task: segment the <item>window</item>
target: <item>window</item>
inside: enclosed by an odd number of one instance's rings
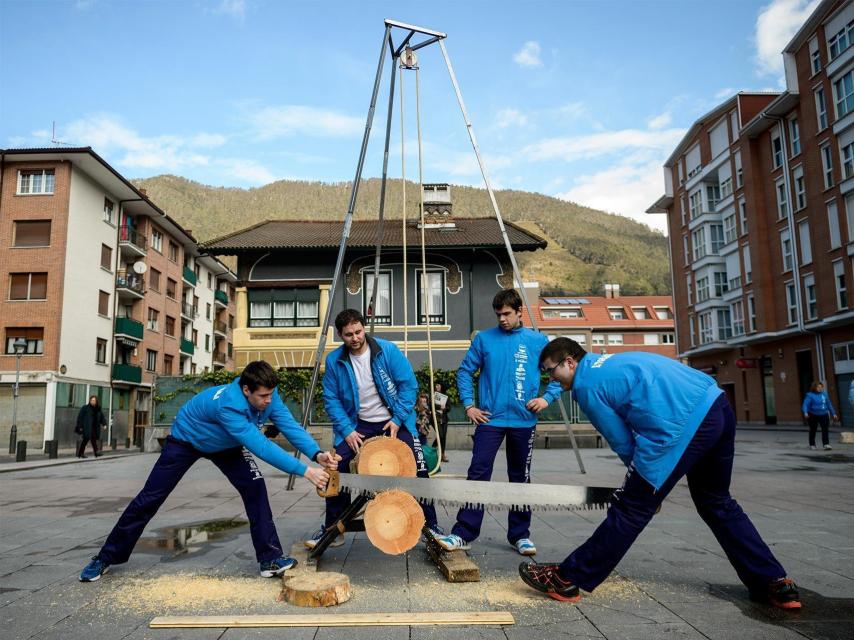
[[[732,337],[731,315],[729,307],[726,309],[721,309],[717,310],[717,320],[718,326],[717,325],[718,333],[717,331],[718,341],[724,341]]]
[[[9,300],[45,300],[47,291],[47,273],[12,273],[10,276],[10,287]]]
[[[848,243],[854,243],[854,192],[849,192],[846,196],[845,204],[846,210],[846,218],[848,237]],[[851,251],[849,249],[849,255],[851,255]]]
[[[713,276],[714,278],[714,294],[716,297],[720,297],[728,291],[728,287],[727,272],[714,272]]]
[[[680,199],[680,206],[681,224],[684,225],[686,221],[687,201],[684,195]]]
[[[854,176],[854,142],[853,142],[841,148],[840,153],[842,160],[842,169],[843,179],[847,179]]]
[[[416,282],[418,286],[418,324],[425,324],[429,316],[429,324],[445,324],[445,317],[444,280],[445,276],[444,271],[427,271],[426,278],[422,278],[423,271],[416,271]],[[425,298],[427,303],[425,308]]]
[[[100,364],[106,364],[107,350],[107,340],[98,338],[96,340],[96,362]]]
[[[624,341],[623,334],[607,334],[607,341],[608,345],[623,345]]]
[[[696,327],[694,315],[690,314],[688,316],[688,321],[690,333],[690,344],[692,347],[696,345]]]
[[[789,121],[791,154],[793,156],[798,155],[801,151],[799,131],[798,121],[797,118],[793,118]]]
[[[659,335],[659,340],[661,344],[675,344],[675,333],[665,333]]]
[[[211,311],[212,307],[211,303],[206,303],[206,318],[207,320],[211,320]]]
[[[381,271],[377,280],[376,305],[371,305],[371,297],[373,293],[374,279],[374,275],[372,271],[365,271],[363,274],[363,312],[367,320],[373,315],[375,324],[386,325],[392,324],[392,313],[391,306],[392,302],[391,291],[391,272],[387,272]]]
[[[26,340],[26,345],[23,353],[26,355],[36,355],[43,354],[44,350],[44,328],[12,328],[6,327],[6,354],[15,354],[14,342],[20,339]]]
[[[695,261],[696,261],[706,256],[707,251],[705,237],[705,229],[702,227],[694,231],[692,235],[693,255]]]
[[[792,270],[793,266],[792,245],[791,238],[788,228],[780,232],[780,238],[783,267],[783,271],[786,272]]]
[[[688,243],[688,236],[683,234],[683,246],[684,264],[687,266],[690,262],[690,255]]]
[[[623,307],[608,307],[609,315],[612,320],[619,320],[626,319],[625,311]]]
[[[793,176],[795,196],[795,211],[800,211],[806,207],[806,200],[805,183],[803,171],[803,167],[799,165],[793,172]]]
[[[600,346],[605,344],[606,339],[604,334],[592,334],[591,339],[591,344],[595,346]]]
[[[781,179],[776,182],[777,207],[778,209],[778,219],[785,218],[788,214],[788,209],[787,192],[784,181]]]
[[[775,130],[771,135],[772,156],[773,164],[773,168],[776,169],[782,165],[783,161],[783,150],[781,138],[779,132]]]
[[[163,233],[156,229],[152,229],[151,240],[151,247],[162,254]]]
[[[178,251],[178,246],[174,242],[170,241],[169,243],[168,250],[169,251],[168,256],[170,261],[177,263],[179,258]]]
[[[692,220],[701,214],[702,202],[702,193],[699,189],[693,193],[689,194],[689,215]]]
[[[645,307],[632,307],[632,312],[636,320],[645,320],[650,319],[650,315]]]
[[[835,201],[827,202],[827,213],[829,234],[830,246],[831,249],[835,249],[841,247],[841,239],[838,213],[837,209],[837,205]]]
[[[744,266],[744,278],[746,284],[750,284],[752,280],[752,273],[751,254],[749,245],[743,245],[743,251],[742,255]]]
[[[102,268],[111,271],[112,269],[112,248],[105,244],[102,244],[101,253],[101,260],[100,264]]]
[[[741,229],[741,234],[747,233],[747,222],[746,203],[745,199],[740,199],[738,203],[739,216],[739,220]]]
[[[207,274],[207,287],[210,289],[212,289],[212,275],[209,271]]]
[[[706,185],[706,193],[708,205],[708,211],[714,211],[716,208],[718,203],[721,199],[721,190],[719,184]]]
[[[724,244],[723,226],[720,224],[711,224],[709,226],[711,238],[711,253],[716,255],[720,253],[720,249]]]
[[[838,260],[833,263],[834,275],[834,281],[836,293],[837,308],[841,310],[847,308],[847,292],[844,267],[842,260]]]
[[[159,311],[149,307],[148,309],[147,324],[147,329],[154,331],[158,331],[158,325]]]
[[[157,363],[157,351],[152,350],[148,349],[146,353],[146,370],[150,372],[155,372]]]
[[[788,319],[789,324],[797,324],[797,303],[795,285],[791,281],[785,284],[786,292],[786,296]]]
[[[819,49],[815,49],[815,50],[811,52],[811,62],[812,74],[814,75],[820,71],[822,67],[820,53]]]
[[[741,188],[743,185],[743,171],[742,164],[741,155],[740,151],[734,154],[734,159],[736,174],[736,188]]]
[[[164,354],[163,361],[163,374],[169,376],[173,375],[173,361],[174,359],[172,355]]]
[[[697,144],[685,154],[685,158],[688,180],[700,172],[702,168],[701,162],[700,145]]]
[[[192,342],[195,347],[199,347],[198,338],[198,332],[195,328],[192,331]]]
[[[154,268],[151,268],[150,272],[149,281],[149,285],[152,290],[159,292],[160,290],[160,282],[161,272]]]
[[[711,312],[701,313],[698,317],[699,331],[699,340],[701,345],[712,342],[713,338],[712,316]]]
[[[250,289],[248,293],[249,299],[249,327],[274,327],[319,326],[319,288],[309,289],[283,288],[279,289]]]
[[[756,332],[756,319],[755,300],[752,294],[747,297],[748,305],[748,327],[750,332]]]
[[[102,316],[109,316],[109,310],[110,294],[107,292],[99,291],[98,313]]]
[[[808,319],[812,320],[817,318],[817,301],[814,275],[811,274],[804,277],[805,305]]]
[[[815,97],[818,126],[819,132],[828,127],[827,110],[824,89],[820,88],[815,91]]]
[[[205,351],[209,352],[210,350],[210,335],[206,333],[205,338]]]
[[[166,291],[166,296],[172,299],[176,299],[177,282],[171,278],[167,278]]]
[[[724,238],[724,242],[727,244],[736,240],[737,238],[736,219],[734,213],[724,218],[723,222]]]
[[[833,154],[829,144],[821,147],[821,155],[823,171],[823,176],[825,189],[832,187],[834,185],[833,172]]]
[[[164,331],[166,335],[175,337],[175,318],[167,315],[165,317],[165,326]]]
[[[671,309],[667,307],[655,307],[654,309],[657,319],[665,320],[669,319],[673,319],[673,315]]]
[[[692,285],[691,274],[687,275],[686,276],[687,303],[690,305],[692,304]]]
[[[51,220],[35,220],[31,221],[14,221],[14,230],[13,247],[46,247],[50,245],[51,224]]]
[[[854,108],[854,70],[851,70],[833,83],[835,97],[836,113],[836,119],[839,120]]]
[[[738,111],[734,109],[730,114],[730,126],[732,134],[732,138],[734,142],[738,138],[739,134]]]
[[[730,313],[732,330],[731,333],[733,337],[735,337],[743,335],[745,331],[743,302],[739,300],[730,305]]]
[[[805,265],[812,262],[811,242],[810,239],[809,224],[808,220],[804,220],[798,223],[798,235],[801,254],[801,265]]]
[[[114,204],[110,199],[104,198],[103,220],[110,224],[115,224],[114,219]]]
[[[697,302],[699,303],[709,299],[710,295],[709,282],[709,277],[698,278],[696,283],[697,293]]]
[[[828,44],[829,60],[833,60],[836,58],[854,43],[854,20],[828,39],[827,44]]]
[[[54,194],[55,178],[55,173],[53,169],[47,170],[23,170],[18,172],[18,177],[17,194],[21,195]]]
[[[568,309],[543,309],[542,314],[544,319],[574,318],[584,318],[581,308],[570,308]]]
[[[721,199],[725,198],[732,194],[732,180],[730,176],[728,176],[721,180],[719,190]]]
[[[742,287],[741,269],[739,252],[735,251],[727,255],[725,260],[726,268],[726,272],[728,280],[728,287],[731,291]]]
[[[660,345],[660,338],[659,334],[652,333],[654,334],[644,334],[643,339],[644,337],[644,345],[650,346],[651,345]]]

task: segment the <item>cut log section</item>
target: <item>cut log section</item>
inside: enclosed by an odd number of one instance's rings
[[[413,452],[404,442],[396,438],[382,437],[376,437],[365,441],[355,459],[355,466],[358,473],[364,475],[407,477],[416,477],[416,464]]]
[[[425,518],[421,507],[415,498],[408,493],[398,490],[390,490],[379,493],[366,507],[364,517],[365,530],[371,543],[386,554],[397,555],[404,553],[416,545],[425,522]]]
[[[296,606],[307,607],[325,607],[337,605],[348,601],[351,596],[349,577],[344,574],[333,572],[316,572],[293,576],[284,582],[283,593],[285,601]]]

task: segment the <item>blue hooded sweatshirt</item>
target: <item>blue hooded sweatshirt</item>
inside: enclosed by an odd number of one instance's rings
[[[539,357],[548,340],[542,333],[521,326],[509,331],[496,327],[477,333],[457,372],[457,385],[461,400],[466,408],[474,403],[473,375],[479,368],[480,374],[478,385],[478,408],[490,413],[487,426],[529,428],[537,424],[537,415],[525,407],[529,401],[539,396],[540,378]],[[550,404],[562,393],[558,382],[552,381],[541,396]]]
[[[812,414],[818,416],[833,415],[837,415],[834,407],[826,391],[819,392],[810,391],[806,395],[802,405],[802,414]]]
[[[370,350],[370,360],[373,379],[379,395],[391,415],[391,420],[400,427],[405,426],[417,440],[414,409],[418,389],[418,385],[412,366],[397,346],[392,342],[367,336],[367,343]],[[357,428],[360,407],[357,382],[349,356],[349,350],[346,345],[342,345],[327,355],[322,385],[325,408],[333,423],[334,442],[336,446]]]
[[[270,420],[298,450],[311,459],[322,449],[294,418],[277,393],[273,393],[271,402],[263,412],[252,407],[243,392],[238,379],[227,385],[215,386],[201,392],[181,407],[172,426],[171,433],[174,438],[188,443],[198,450],[208,454],[242,446],[259,458],[287,473],[304,475],[307,465],[267,439],[260,431],[260,427]]]
[[[573,397],[594,426],[598,429],[627,467],[632,463],[642,477],[658,490],[673,471],[709,410],[722,391],[710,376],[664,356],[641,352],[598,355],[588,354],[578,363],[572,386]]]

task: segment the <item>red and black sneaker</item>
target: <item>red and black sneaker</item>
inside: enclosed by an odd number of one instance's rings
[[[543,593],[556,600],[564,602],[578,602],[581,598],[578,586],[568,580],[561,578],[558,572],[559,564],[539,564],[535,562],[530,563],[520,563],[519,568],[519,573],[523,581],[532,588]]]
[[[799,593],[794,581],[788,578],[782,578],[770,582],[764,590],[757,590],[751,591],[750,596],[752,600],[772,605],[782,609],[799,609],[803,606],[800,601]]]

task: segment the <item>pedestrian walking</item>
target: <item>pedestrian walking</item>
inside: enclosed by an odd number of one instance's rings
[[[103,454],[99,451],[98,445],[101,435],[101,427],[107,425],[105,417],[100,407],[99,400],[97,395],[91,395],[87,404],[82,407],[78,414],[75,428],[75,432],[80,438],[76,452],[76,457],[81,458],[86,458],[85,451],[87,443],[91,442],[93,451],[95,457],[99,457]]]
[[[835,410],[822,382],[814,381],[802,404],[802,412],[809,425],[809,446],[810,450],[816,450],[816,435],[819,425],[821,426],[822,443],[825,450],[831,450],[833,446],[829,445],[829,423],[831,416],[835,422],[838,418]]]

